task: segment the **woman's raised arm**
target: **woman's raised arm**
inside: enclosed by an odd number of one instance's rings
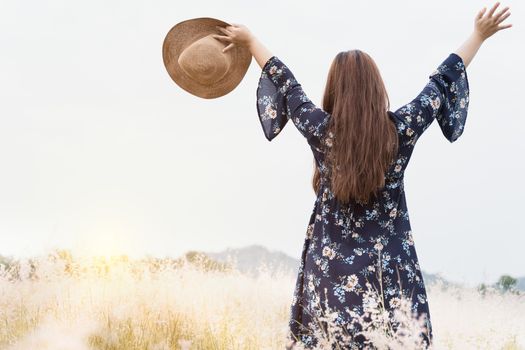
[[[508,28],[512,26],[512,24],[508,24],[502,25],[501,23],[510,16],[509,7],[507,7],[496,13],[495,12],[500,3],[499,1],[493,5],[493,7],[486,13],[486,7],[479,11],[475,18],[474,31],[467,39],[454,53],[461,57],[465,66],[468,66],[474,57],[483,42],[492,35],[500,30]]]
[[[255,37],[252,37],[252,40],[249,47],[252,54],[261,68],[263,68],[265,63],[273,56],[271,52]]]

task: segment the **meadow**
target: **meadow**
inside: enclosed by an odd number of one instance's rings
[[[110,350],[227,349],[285,349],[289,310],[296,276],[289,272],[276,273],[262,267],[258,276],[244,274],[224,264],[218,263],[197,255],[175,259],[146,258],[133,260],[125,256],[107,257],[74,257],[66,251],[56,251],[44,256],[0,263],[0,349],[16,350],[25,349],[81,350],[102,349]],[[436,349],[525,349],[525,294],[517,292],[503,292],[489,288],[482,291],[473,288],[445,286],[438,282],[427,286]]]

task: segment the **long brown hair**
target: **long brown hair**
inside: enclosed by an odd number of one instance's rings
[[[397,131],[387,112],[391,108],[388,95],[378,68],[373,59],[366,53],[357,49],[338,53],[334,59],[329,70],[323,100],[323,109],[332,116],[323,139],[323,147],[327,150],[325,159],[330,176],[330,187],[336,198],[342,203],[347,203],[352,199],[365,203],[377,195],[377,190],[385,186],[385,174],[397,152],[398,144]],[[317,194],[320,184],[320,172],[316,165],[312,183]]]

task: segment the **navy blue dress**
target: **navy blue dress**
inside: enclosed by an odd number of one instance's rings
[[[352,321],[354,315],[363,313],[363,296],[370,287],[382,290],[383,306],[392,313],[400,297],[410,298],[413,312],[425,318],[426,329],[420,335],[426,345],[432,343],[432,331],[427,296],[411,229],[404,190],[404,173],[417,140],[436,118],[443,135],[452,143],[463,133],[469,101],[469,90],[466,68],[460,56],[452,52],[429,76],[429,80],[422,90],[413,100],[394,111],[387,111],[398,131],[399,151],[385,175],[385,185],[378,199],[368,204],[352,201],[344,206],[338,202],[331,191],[324,160],[326,151],[331,145],[331,134],[326,135],[325,131],[331,115],[312,103],[288,67],[276,56],[271,57],[262,68],[257,90],[257,112],[266,138],[270,141],[278,135],[290,119],[307,141],[321,175],[320,186],[311,216],[307,226],[298,274],[290,312],[289,331],[289,343],[299,343],[306,348],[318,345],[319,318],[328,307],[337,313],[337,324],[353,337],[353,341],[342,344],[342,348],[361,349],[367,340],[356,333],[361,328]]]

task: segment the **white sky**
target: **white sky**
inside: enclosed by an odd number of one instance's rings
[[[27,256],[55,247],[111,253],[178,255],[189,249],[216,250],[256,243],[299,257],[315,197],[310,184],[314,160],[305,141],[291,123],[271,144],[265,138],[256,114],[255,93],[261,69],[254,60],[241,84],[229,95],[208,101],[186,93],[171,81],[162,63],[161,47],[166,32],[180,20],[209,16],[245,25],[290,67],[313,102],[320,103],[329,64],[338,51],[359,48],[374,56],[386,83],[393,110],[412,99],[424,87],[430,73],[470,34],[476,12],[489,3],[478,1],[404,2],[378,1],[284,2],[212,1],[49,1],[1,0],[0,5],[0,255]],[[523,184],[525,142],[524,137],[523,89],[525,56],[523,23],[525,6],[519,0],[502,3],[511,6],[511,27],[487,40],[467,70],[472,94],[465,132],[458,141],[450,145],[435,122],[418,142],[406,174],[407,201],[420,264],[426,272],[440,272],[451,280],[467,282],[494,281],[500,274],[525,275],[524,244],[525,190]]]

